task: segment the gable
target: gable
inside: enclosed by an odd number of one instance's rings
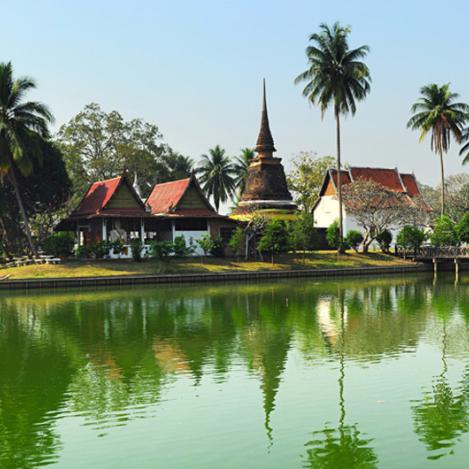
[[[136,199],[134,195],[129,188],[127,184],[123,183],[117,188],[109,201],[105,206],[105,210],[110,209],[141,209],[141,205]]]
[[[328,182],[324,191],[323,195],[327,196],[336,194],[336,191],[333,183],[331,178],[329,178]]]
[[[183,196],[180,200],[178,204],[178,209],[208,208],[205,201],[199,192],[194,186],[195,185],[190,185],[187,189]]]

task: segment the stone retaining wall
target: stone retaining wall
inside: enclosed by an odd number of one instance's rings
[[[308,277],[321,278],[383,274],[400,274],[432,271],[432,264],[416,264],[414,265],[390,266],[364,267],[333,269],[288,270],[276,271],[244,272],[212,273],[178,274],[170,275],[144,275],[122,276],[96,277],[70,278],[30,279],[24,279],[0,281],[0,290],[65,288],[134,285],[163,284],[204,283],[261,280]]]

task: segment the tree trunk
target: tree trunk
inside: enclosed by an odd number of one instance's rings
[[[441,181],[441,215],[444,215],[445,211],[445,182],[444,167],[443,154],[441,150],[439,155],[440,157]]]
[[[340,125],[340,116],[338,110],[335,111],[336,125],[336,136],[337,154],[336,158],[337,174],[337,189],[339,205],[339,242],[338,253],[344,253],[343,242],[343,221],[342,198],[341,161],[341,148]]]
[[[5,241],[2,240],[0,243],[7,259],[12,257],[10,251],[11,245],[6,228],[5,224],[2,218],[0,216],[0,226],[4,234]]]
[[[12,162],[8,176],[10,181],[13,187],[21,217],[23,220],[25,233],[27,238],[30,249],[34,257],[37,257],[37,251],[34,245],[32,238],[29,222],[22,200],[17,181],[15,173],[15,168]]]

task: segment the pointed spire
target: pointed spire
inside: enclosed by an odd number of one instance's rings
[[[260,157],[271,157],[272,153],[276,151],[274,143],[269,124],[266,97],[266,90],[265,79],[263,79],[263,102],[261,120],[261,126],[256,146],[256,151]]]

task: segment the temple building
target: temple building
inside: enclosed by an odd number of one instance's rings
[[[267,216],[288,218],[295,215],[297,209],[287,185],[287,181],[281,159],[272,156],[276,150],[270,128],[266,100],[265,79],[263,85],[263,101],[261,119],[261,126],[255,149],[257,156],[251,160],[248,170],[245,189],[241,196],[238,204],[231,216],[236,219],[248,219],[255,214],[259,214]]]
[[[134,185],[130,181],[126,172],[120,176],[107,180],[95,182],[89,188],[76,209],[54,229],[58,231],[75,231],[77,246],[84,246],[106,241],[122,241],[125,252],[117,254],[110,250],[108,258],[132,258],[131,241],[138,238],[143,244],[143,254],[149,249],[151,240],[163,240],[174,241],[176,237],[183,236],[188,244],[192,243],[195,248],[194,254],[202,254],[201,250],[196,241],[208,234],[215,238],[221,237],[226,243],[230,238],[237,224],[234,220],[217,213],[203,193],[194,174],[188,178],[155,185],[147,199],[142,200]]]

